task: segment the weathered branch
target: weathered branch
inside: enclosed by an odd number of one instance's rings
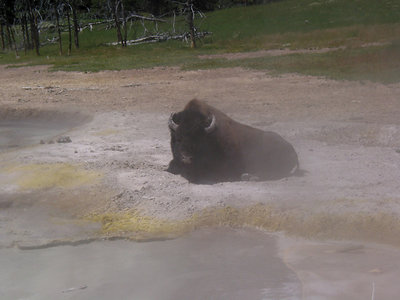
[[[123,47],[124,45],[124,44],[121,31],[120,23],[120,19],[118,16],[118,9],[120,2],[121,1],[114,0],[111,5],[112,5],[112,14],[114,18],[114,22],[115,26],[117,32],[118,44],[121,43]]]
[[[126,19],[127,21],[132,18],[145,20],[149,21],[153,21],[162,22],[166,23],[168,21],[159,18],[153,17],[147,17],[131,13],[130,15],[126,17]]]
[[[191,33],[187,32],[179,35],[171,35],[167,33],[157,35],[153,35],[140,38],[138,39],[125,41],[127,45],[136,45],[146,43],[150,43],[161,42],[171,40],[176,40],[189,41],[190,39],[190,34]],[[210,32],[196,32],[196,38],[203,38],[208,35],[209,35],[213,34]],[[113,42],[115,43],[109,43],[109,45],[116,45],[120,44],[117,42]]]
[[[131,14],[125,18],[125,23],[133,19],[139,19],[145,21],[151,21],[162,22],[166,23],[168,21],[161,19],[157,18],[147,17],[135,14]],[[81,27],[81,31],[82,30],[89,28],[92,30],[93,26],[97,25],[106,24],[115,24],[115,19],[109,19],[107,20],[87,23],[87,24]],[[118,21],[123,22],[124,18],[123,17],[118,19],[120,20]]]
[[[194,16],[195,12],[193,6],[193,1],[189,0],[188,0],[186,4],[188,9],[187,12],[187,21],[189,28],[190,37],[191,41],[191,48],[196,48],[196,37],[194,23]]]

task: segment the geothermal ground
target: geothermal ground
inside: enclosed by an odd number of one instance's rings
[[[399,272],[389,262],[400,258],[400,187],[400,84],[384,85],[379,83],[338,81],[297,75],[271,76],[267,73],[240,69],[224,69],[197,71],[182,71],[177,68],[162,68],[122,71],[107,71],[96,73],[49,72],[46,66],[8,69],[0,68],[0,249],[22,251],[59,246],[65,247],[105,239],[161,240],[177,237],[203,227],[227,226],[235,229],[248,227],[281,233],[278,238],[265,237],[277,244],[272,253],[280,257],[298,277],[301,287],[292,293],[294,300],[300,294],[307,299],[366,299],[373,293],[387,299],[399,292],[395,282]],[[304,175],[268,182],[238,182],[209,185],[193,185],[183,178],[164,172],[171,158],[167,121],[171,112],[180,111],[191,98],[204,100],[241,122],[261,129],[276,131],[295,146]],[[89,286],[75,293],[91,292]],[[291,280],[289,286],[297,286],[296,280]],[[118,241],[117,248],[125,244]]]

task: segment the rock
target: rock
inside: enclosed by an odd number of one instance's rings
[[[247,173],[243,173],[241,176],[241,180],[244,181],[259,181],[259,177],[251,175],[252,174]]]
[[[57,139],[57,143],[71,143],[72,141],[70,137],[68,136],[62,136]]]
[[[243,173],[241,176],[241,180],[244,181],[249,181],[250,176],[251,175],[247,173]]]

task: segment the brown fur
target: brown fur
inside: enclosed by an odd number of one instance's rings
[[[173,116],[179,126],[176,131],[171,130],[171,146],[173,157],[168,170],[175,174],[180,174],[192,182],[206,182],[211,183],[223,181],[232,181],[241,180],[242,174],[247,173],[260,180],[272,180],[290,176],[293,170],[298,167],[298,158],[293,146],[276,133],[269,131],[263,131],[240,123],[235,121],[219,110],[201,101],[194,99],[189,102],[182,111]],[[204,128],[208,126],[212,114],[216,120],[215,130],[210,133],[205,133]],[[183,163],[182,156],[190,157],[190,163]]]

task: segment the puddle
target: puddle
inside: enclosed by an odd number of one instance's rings
[[[281,240],[284,260],[291,268],[295,270],[303,285],[303,299],[317,300],[322,299],[331,300],[342,299],[346,300],[371,299],[398,299],[400,291],[399,281],[400,273],[400,253],[399,249],[376,244],[366,244],[348,241],[315,241],[299,240],[293,241]]]
[[[289,269],[277,255],[277,238],[254,230],[204,229],[184,237],[173,240],[140,243],[124,241],[106,241],[74,246],[63,246],[37,250],[0,249],[0,298],[5,299],[171,299],[177,300],[184,299],[301,299],[301,284],[294,272]]]
[[[0,152],[14,149],[16,148],[39,144],[41,140],[48,141],[52,138],[65,132],[88,121],[88,117],[78,113],[68,113],[44,111],[21,110],[23,111],[10,110],[12,111],[0,111]]]

